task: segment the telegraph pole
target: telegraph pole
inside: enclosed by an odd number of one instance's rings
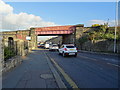
[[[116,34],[118,23],[118,0],[116,0],[116,10],[115,15],[116,13],[115,18],[115,30],[114,43],[114,53],[116,53]]]

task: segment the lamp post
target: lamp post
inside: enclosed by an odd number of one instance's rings
[[[116,34],[118,23],[118,0],[116,0],[116,10],[115,14],[116,12],[115,19],[115,30],[114,43],[114,53],[116,53]]]

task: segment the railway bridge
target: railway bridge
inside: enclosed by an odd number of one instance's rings
[[[79,25],[74,25],[60,26],[44,27],[31,28],[28,30],[24,30],[10,31],[6,31],[2,32],[2,38],[3,36],[2,41],[3,47],[9,47],[15,51],[17,55],[21,55],[22,56],[26,55],[27,52],[33,50],[31,49],[35,49],[37,46],[37,36],[53,36],[55,35],[62,36],[62,43],[75,43],[77,35],[79,35],[75,33],[79,31],[77,30],[80,30],[80,27],[82,31],[83,30],[83,26],[85,26],[81,24]]]

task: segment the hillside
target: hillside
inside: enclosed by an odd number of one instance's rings
[[[79,49],[84,50],[93,51],[108,52],[113,52],[114,48],[115,31],[115,27],[106,27],[103,25],[95,27],[90,27],[84,30],[82,35],[81,37],[77,39],[77,45]],[[120,27],[117,28],[116,37],[116,44],[117,42],[116,48],[117,46],[116,51],[119,52],[120,52],[120,47],[119,49],[120,45]]]

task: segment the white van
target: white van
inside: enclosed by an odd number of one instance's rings
[[[46,42],[45,45],[45,49],[49,49],[51,42]]]
[[[49,44],[45,44],[45,48],[48,49],[49,49],[50,44],[49,46]]]

